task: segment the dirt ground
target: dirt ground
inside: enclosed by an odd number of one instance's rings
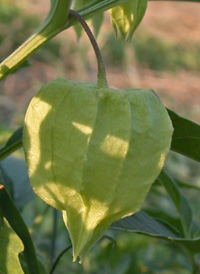
[[[139,69],[135,61],[129,65],[128,70],[124,71],[116,67],[107,69],[108,81],[111,87],[120,88],[130,88],[134,87],[147,88],[151,88],[155,90],[162,99],[166,105],[181,114],[200,123],[200,75],[192,72],[180,71],[176,74],[172,72],[156,72],[149,69]],[[137,32],[147,31],[153,35],[161,39],[167,39],[174,43],[195,42],[200,44],[200,3],[157,2],[149,1],[148,8],[145,17]],[[6,98],[4,103],[9,105],[12,113],[19,112],[23,115],[30,99],[37,91],[41,85],[41,82],[46,82],[54,78],[59,76],[60,69],[51,64],[46,64],[34,61],[32,66],[28,69],[20,72],[14,75],[10,75],[3,83],[4,94]],[[78,80],[79,75],[86,80],[91,80],[95,81],[96,67],[92,64],[95,63],[92,49],[89,53],[91,69],[94,67],[89,74],[88,71],[83,77],[82,72],[84,68],[77,65],[73,54],[67,57],[67,61],[74,67],[79,68],[67,73],[68,79],[74,79]],[[48,10],[48,1],[46,0],[41,6],[41,1],[38,0],[24,1],[24,12],[39,16],[41,22]],[[99,39],[101,47],[104,37],[108,32],[113,31],[107,14],[103,26]],[[67,30],[67,35],[71,35],[72,39],[76,40],[73,29]],[[57,38],[65,42],[66,31]],[[13,126],[17,123],[20,118],[14,119]],[[10,101],[7,104],[6,100]]]

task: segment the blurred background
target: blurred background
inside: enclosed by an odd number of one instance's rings
[[[144,19],[134,35],[131,43],[126,43],[116,37],[110,22],[109,13],[105,13],[104,21],[97,39],[105,62],[109,86],[116,89],[141,88],[152,88],[160,97],[166,106],[183,116],[200,124],[200,3],[154,2],[150,0]],[[83,81],[96,81],[97,67],[93,50],[85,34],[78,41],[73,27],[60,34],[45,45],[29,58],[27,66],[10,75],[0,83],[0,142],[2,146],[13,130],[22,125],[26,109],[31,99],[39,90],[43,84],[57,77],[65,77],[72,80]],[[112,243],[106,238],[95,246],[83,266],[71,262],[71,252],[67,253],[62,259],[56,273],[104,273],[109,262],[109,273],[176,273],[180,268],[182,273],[192,273],[188,269],[188,263],[184,256],[183,252],[168,244],[140,235],[124,233],[114,233],[116,244],[110,264],[109,259],[112,252]],[[5,58],[27,39],[45,18],[49,8],[49,1],[30,0],[28,1],[0,0],[0,59]],[[48,250],[51,244],[52,222],[52,211],[46,208],[45,204],[36,197],[21,210],[28,225],[34,225],[33,237],[39,249],[44,262],[49,260]],[[200,187],[200,167],[196,162],[174,153],[170,153],[166,162],[166,166],[170,173],[180,180]],[[153,207],[160,206],[173,216],[177,215],[164,190],[162,197],[150,192],[146,203],[150,203]],[[58,215],[58,234],[56,242],[56,255],[65,247],[69,239],[61,219]],[[194,211],[196,224],[200,224],[199,205],[199,190],[184,191]],[[35,219],[45,211],[45,217],[42,222]],[[22,152],[15,155],[23,158]]]

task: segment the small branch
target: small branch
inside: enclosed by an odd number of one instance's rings
[[[61,258],[68,250],[72,248],[72,245],[71,245],[66,248],[59,254],[52,267],[49,274],[53,274],[53,273],[55,270]]]
[[[98,66],[98,86],[101,87],[107,87],[107,83],[106,74],[105,68],[101,52],[95,38],[88,25],[82,16],[77,12],[73,10],[70,10],[69,13],[70,16],[74,16],[80,23],[84,29],[89,38],[95,52],[97,60]]]
[[[59,33],[65,28],[63,28],[68,20],[68,12],[71,5],[72,0],[57,0],[52,2],[51,8],[47,17],[41,25],[29,39],[28,39],[18,48],[2,62],[0,64],[0,81],[6,77],[9,74],[25,60],[46,42]]]
[[[51,239],[51,243],[50,258],[50,262],[52,266],[53,264],[55,254],[56,244],[56,243],[58,223],[58,210],[54,209],[53,210],[53,234]]]

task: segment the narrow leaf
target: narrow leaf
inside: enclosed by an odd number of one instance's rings
[[[173,232],[158,221],[154,219],[144,212],[142,211],[141,211],[129,217],[120,220],[112,224],[110,228],[113,229],[124,230],[126,231],[139,233],[148,235],[153,237],[157,237],[162,239],[166,239],[170,238],[172,239],[178,237]]]
[[[181,244],[182,245],[189,250],[194,253],[200,253],[200,237],[193,239],[183,238],[179,237],[173,233],[170,229],[166,227],[158,221],[152,218],[145,213],[141,211],[129,217],[127,217],[116,222],[111,225],[110,229],[125,231],[132,232],[149,236],[155,238],[164,240],[171,243]]]
[[[163,222],[169,226],[170,224],[170,228],[174,230],[175,227],[176,231],[174,231],[174,232],[176,235],[178,231],[182,237],[184,237],[184,233],[180,219],[172,216],[164,211],[160,209],[149,209],[149,208],[144,210],[148,215],[152,217],[156,220]]]
[[[34,196],[34,193],[30,184],[30,183],[26,166],[25,161],[16,157],[7,157],[7,158],[3,160],[0,164],[0,170],[2,170],[2,172],[6,188],[7,190],[7,183],[9,188],[12,190],[8,193],[12,193],[12,197],[15,204],[20,211]]]
[[[92,23],[94,30],[94,35],[97,37],[98,34],[103,21],[104,16],[102,12],[99,13],[92,17]],[[91,3],[92,1],[94,5],[94,1],[88,0],[75,0],[74,5],[74,9],[79,11],[80,13],[80,10],[84,10],[85,8],[83,7],[87,7],[91,5]],[[80,38],[83,32],[83,29],[81,25],[79,24],[78,24],[74,26],[78,40]],[[95,1],[95,4],[99,2],[101,1]],[[88,23],[90,23],[89,21]]]
[[[88,0],[75,0],[74,3],[74,10],[78,10],[82,8],[90,2],[92,1]],[[77,37],[77,39],[80,39],[81,35],[82,37],[83,30],[82,26],[79,24],[75,25],[74,27]]]
[[[104,14],[102,12],[98,14],[92,18],[92,22],[94,30],[94,34],[96,38],[97,37],[99,33],[100,29],[101,26],[104,18]]]
[[[177,184],[173,178],[168,175],[165,171],[162,171],[158,178],[158,179],[163,185],[170,196],[180,216],[180,217],[185,234],[185,236],[189,236],[192,222],[192,211],[187,200],[181,192],[177,185]]]
[[[12,153],[18,149],[22,147],[22,139],[23,131],[23,127],[20,127],[14,132],[8,140],[4,147],[0,149],[0,161],[2,160]]]
[[[176,181],[179,186],[179,187],[183,188],[192,189],[200,191],[200,187],[198,185],[190,184],[186,183],[176,179]]]
[[[20,239],[19,238],[9,226],[7,222],[5,221],[4,220],[4,224],[0,233],[0,273],[24,274],[20,264],[18,255],[24,248],[22,243]]]
[[[167,108],[170,117],[172,121],[174,129],[174,132],[171,146],[171,150],[172,150],[188,157],[199,162],[200,162],[200,125],[197,124],[193,122],[178,115],[174,112],[168,109]]]
[[[111,18],[113,26],[116,32],[116,33],[120,32],[123,39],[129,41],[130,41],[132,37],[134,32],[142,20],[144,16],[147,6],[147,0],[129,0],[129,1],[122,5],[120,5],[112,9],[111,10]]]
[[[95,15],[99,13],[99,12],[103,12],[119,5],[127,2],[128,0],[93,0],[92,2],[87,5],[83,8],[79,9],[80,14],[86,19],[90,18]]]

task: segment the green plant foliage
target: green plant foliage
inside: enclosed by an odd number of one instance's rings
[[[181,220],[177,217],[171,216],[173,215],[169,213],[171,212],[166,212],[161,208],[149,208],[149,207],[143,209],[145,213],[146,213],[151,217],[152,217],[160,222],[164,225],[169,227],[171,228],[169,229],[174,231],[174,234],[179,235],[179,234],[181,235],[179,236],[184,238],[184,232],[182,226]]]
[[[151,217],[146,213],[142,211],[141,211],[131,216],[123,219],[116,222],[112,224],[110,228],[113,229],[120,229],[132,232],[134,231],[135,232],[140,233],[154,237],[163,238],[161,239],[179,238],[176,233],[174,235],[174,231],[164,225],[159,221]]]
[[[83,258],[88,250],[102,235],[112,222],[138,211],[152,184],[162,169],[166,155],[169,151],[173,129],[172,125],[166,110],[159,99],[152,90],[124,90],[118,91],[107,88],[98,88],[94,83],[82,83],[69,81],[60,77],[44,86],[31,102],[25,118],[24,135],[23,141],[28,170],[31,183],[34,190],[42,199],[52,206],[63,211],[64,219],[69,231],[73,245],[74,261],[78,255]]]
[[[22,137],[23,127],[20,127],[13,133],[7,141],[5,145],[0,149],[0,160],[3,160],[5,158],[13,152],[21,147],[22,147]]]
[[[0,176],[0,210],[2,214],[6,219],[11,227],[22,241],[24,246],[24,253],[29,269],[30,274],[37,274],[39,273],[37,260],[33,243],[31,238],[27,227],[24,221],[7,192],[3,184],[2,178]]]
[[[0,145],[1,147],[7,142],[9,138],[12,133],[12,131],[5,127],[2,127],[0,124]]]
[[[94,30],[94,33],[96,37],[98,34],[103,21],[104,16],[105,15],[101,12],[92,17],[92,19],[91,19]],[[91,0],[75,0],[74,3],[74,10],[77,10],[84,9],[84,6],[86,6],[91,3]],[[80,24],[74,26],[78,38],[80,38],[82,34],[83,29],[82,28]]]
[[[174,112],[168,109],[168,112],[173,124],[175,130],[174,130],[172,142],[171,146],[171,150],[175,151],[188,157],[199,162],[200,162],[200,152],[199,154],[200,148],[200,125],[197,124],[193,122],[178,115]]]
[[[3,273],[23,274],[24,273],[21,267],[18,256],[20,252],[24,249],[23,245],[20,239],[19,238],[9,226],[7,222],[4,219],[4,223],[2,228],[0,232],[0,243],[1,241],[0,248],[0,272]]]
[[[158,179],[164,186],[171,198],[177,210],[180,215],[180,217],[185,235],[186,237],[188,236],[189,238],[192,222],[192,211],[187,200],[183,194],[182,194],[180,189],[179,189],[177,184],[175,180],[171,177],[164,171],[162,171]]]
[[[199,272],[199,257],[194,255],[200,253],[198,192],[193,190],[200,190],[197,169],[199,164],[186,158],[200,162],[200,126],[180,116],[168,109],[167,112],[155,94],[149,90],[124,90],[118,91],[107,88],[99,88],[94,84],[73,82],[63,79],[57,79],[44,86],[31,102],[26,117],[24,133],[24,145],[28,170],[34,190],[49,206],[37,197],[27,204],[33,197],[24,160],[8,156],[22,147],[23,128],[19,128],[10,138],[11,130],[0,128],[0,273],[13,273],[54,273],[58,274],[69,273],[138,273],[168,273],[195,274]],[[18,5],[12,0],[0,0],[0,39],[1,43],[0,58],[18,49],[0,64],[0,76],[1,80],[8,74],[29,65],[28,57],[42,45],[42,50],[36,54],[35,58],[46,62],[53,61],[54,67],[61,52],[59,43],[55,42],[45,43],[50,39],[63,30],[75,25],[79,32],[78,37],[82,33],[76,19],[68,14],[71,3],[89,23],[93,24],[96,37],[103,21],[103,12],[110,9],[111,18],[115,31],[123,40],[130,41],[134,32],[145,15],[147,0],[50,0],[51,6],[48,16],[42,24],[22,46],[18,47],[40,22],[35,17],[23,15],[23,3]],[[124,48],[124,41],[113,42],[113,35],[105,44],[103,53],[107,63],[118,69],[120,65],[130,64],[126,50],[135,50],[134,55],[140,68],[148,67],[153,70],[187,70],[200,71],[199,45],[195,43],[174,44],[143,33],[136,36],[132,44]],[[54,217],[52,230],[52,217],[49,205],[61,210],[72,241],[74,261],[78,255],[82,260],[91,246],[101,239],[81,264],[71,263],[72,255],[64,247],[71,244],[59,213],[59,221]],[[167,169],[179,179],[175,179],[161,170],[169,147],[174,153],[167,163]],[[35,250],[32,239],[36,242],[38,247],[46,257],[40,256]],[[143,211],[138,211],[151,186],[151,190],[143,206]],[[49,256],[54,263],[51,269],[48,263]],[[172,132],[171,121],[174,128],[171,147],[170,143]],[[26,223],[32,223],[31,229],[27,229]],[[107,227],[106,236],[101,238]],[[114,241],[116,245],[113,252]],[[22,217],[17,208],[22,212]]]
[[[194,239],[186,238],[182,238],[173,233],[174,232],[169,229],[171,228],[165,226],[157,220],[155,220],[143,212],[139,212],[132,216],[125,218],[114,223],[111,227],[113,229],[121,230],[123,231],[134,232],[165,240],[168,242],[179,244],[183,245],[183,246],[189,250],[194,253],[200,253],[200,237]]]
[[[47,268],[48,264],[46,260],[44,258],[40,253],[37,253],[37,259],[39,271],[39,274],[47,274],[48,272]],[[28,265],[24,253],[20,253],[19,256],[19,258],[23,271],[24,274],[28,274],[30,273]]]
[[[112,8],[110,13],[111,17],[112,24],[117,35],[119,31],[121,35],[124,40],[131,41],[134,32],[139,25],[142,20],[146,10],[147,6],[147,0],[131,0],[127,1],[121,0],[122,1],[106,0],[102,1],[98,0],[94,1],[88,0],[74,0],[74,9],[77,10],[84,15],[84,11],[89,11],[92,17],[92,22],[94,29],[95,36],[99,35],[98,34],[104,18],[102,11]],[[80,25],[76,25],[75,28],[78,39],[82,33],[82,29]],[[93,11],[98,11],[98,13],[95,12],[93,16]]]
[[[2,170],[2,172],[4,179],[5,187],[10,188],[10,192],[12,196],[14,202],[18,209],[21,210],[34,196],[34,194],[30,185],[29,179],[26,166],[25,161],[16,157],[8,157],[0,163],[0,170]],[[15,168],[12,167],[14,166]]]
[[[113,26],[117,35],[118,31],[119,32],[124,40],[130,41],[132,37],[134,32],[142,20],[147,8],[147,0],[130,0],[125,3],[125,4],[112,8],[111,13],[111,17]]]

